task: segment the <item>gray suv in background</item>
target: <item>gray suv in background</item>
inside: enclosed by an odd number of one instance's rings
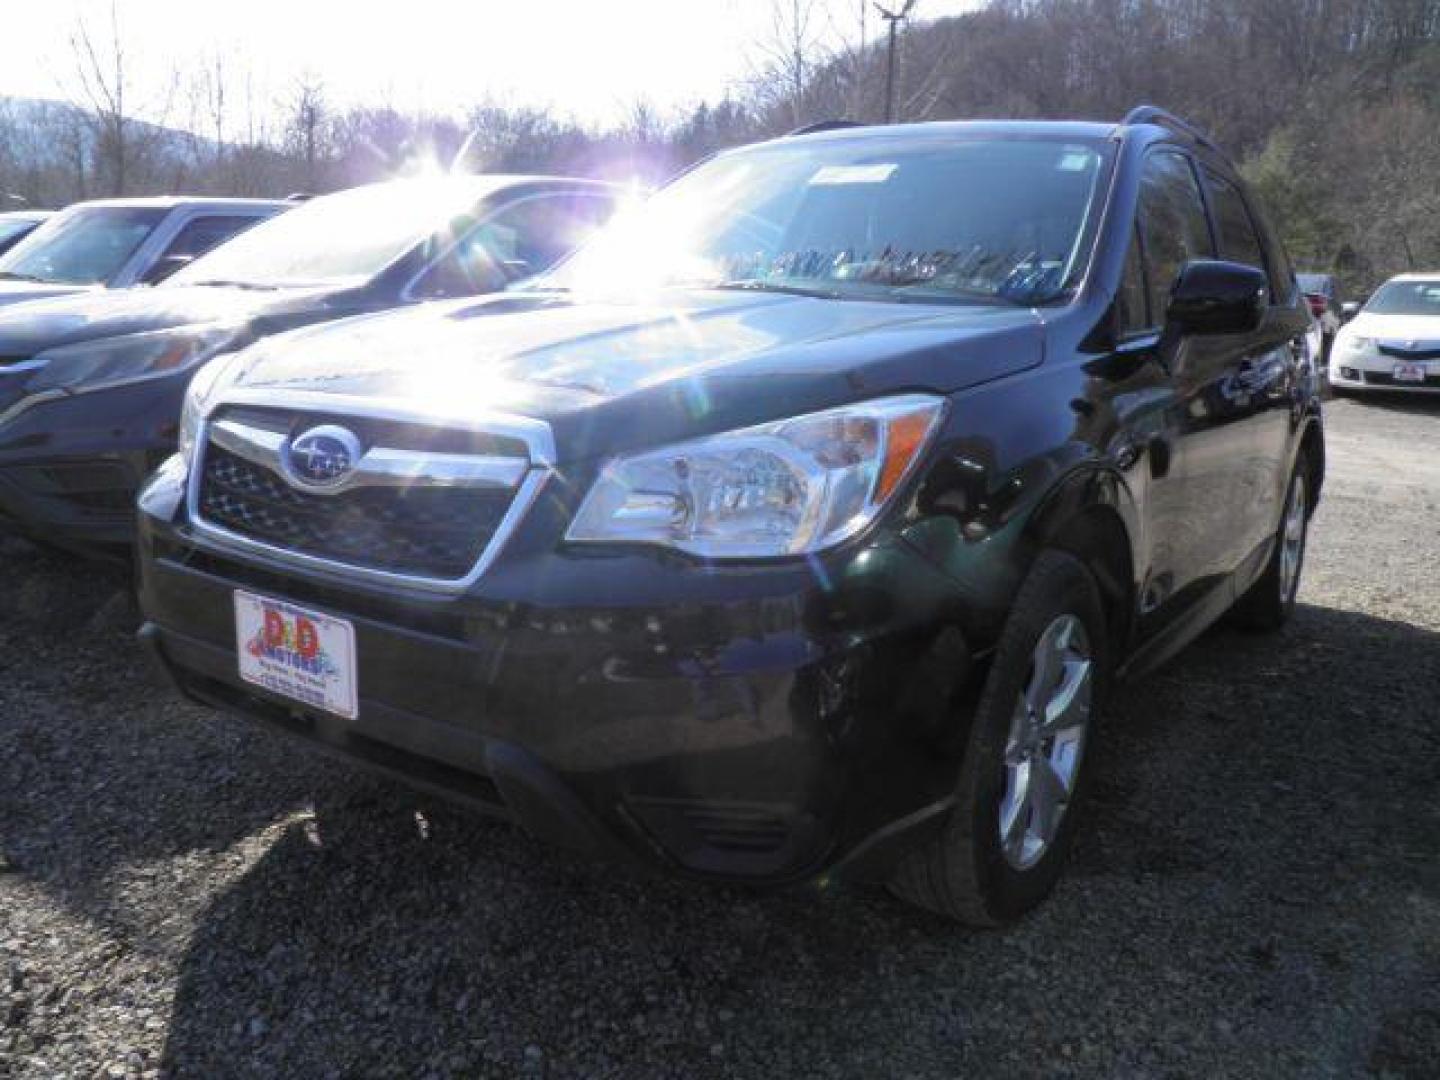
[[[213,356],[302,325],[369,314],[418,302],[493,293],[551,266],[612,215],[623,190],[589,180],[493,175],[416,178],[371,185],[316,198],[195,260],[156,288],[118,290],[38,301],[0,310],[0,532],[13,531],[89,554],[122,554],[133,533],[135,492],[142,478],[173,452],[183,396],[194,370]]]
[[[0,305],[65,294],[156,283],[243,230],[294,204],[278,200],[166,197],[79,202],[56,214],[0,258]]]

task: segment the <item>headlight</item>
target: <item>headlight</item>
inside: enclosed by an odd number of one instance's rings
[[[1348,350],[1358,352],[1367,350],[1373,348],[1376,344],[1376,339],[1367,337],[1357,336],[1351,336],[1346,339],[1345,345]]]
[[[822,550],[852,537],[873,521],[909,474],[937,428],[944,401],[924,394],[881,399],[736,431],[615,459],[607,464],[584,501],[567,537],[574,542],[662,545],[707,558],[748,558],[799,555]]]
[[[200,424],[206,417],[211,396],[218,385],[222,376],[238,353],[234,353],[206,364],[199,369],[190,381],[182,406],[178,439],[178,449],[181,456],[188,464],[191,460]]]
[[[39,354],[35,359],[40,369],[26,383],[26,393],[62,392],[77,393],[142,381],[196,366],[234,340],[237,332],[232,328],[206,328],[179,332],[170,330],[129,335],[56,348]]]

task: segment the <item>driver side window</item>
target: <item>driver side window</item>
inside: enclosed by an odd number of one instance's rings
[[[1152,154],[1146,161],[1142,174],[1139,207],[1139,225],[1148,271],[1149,311],[1153,324],[1163,323],[1171,290],[1184,264],[1192,260],[1214,258],[1213,244],[1197,178],[1188,158],[1176,151],[1161,151]]]
[[[415,288],[415,295],[428,298],[466,296],[497,290],[512,282],[546,270],[585,239],[614,211],[611,198],[584,193],[528,197],[501,209],[470,229],[440,261],[427,271]]]

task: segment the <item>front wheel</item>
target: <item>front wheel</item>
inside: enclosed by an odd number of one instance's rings
[[[1310,477],[1308,456],[1302,452],[1296,464],[1287,493],[1285,507],[1266,569],[1235,605],[1233,615],[1242,626],[1259,631],[1274,631],[1283,627],[1293,614],[1306,550],[1310,512],[1309,485]]]
[[[1076,806],[1083,796],[1090,744],[1110,673],[1107,628],[1098,585],[1083,563],[1066,553],[1046,552],[1039,557],[1020,590],[1000,638],[974,719],[953,807],[940,835],[906,857],[891,883],[892,892],[912,903],[973,926],[996,926],[1011,922],[1042,901],[1058,880],[1074,830]]]

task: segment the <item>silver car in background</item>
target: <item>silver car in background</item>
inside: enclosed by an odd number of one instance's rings
[[[1380,287],[1353,319],[1338,331],[1330,356],[1328,374],[1332,389],[1339,393],[1378,390],[1440,393],[1440,273],[1399,275]]]

